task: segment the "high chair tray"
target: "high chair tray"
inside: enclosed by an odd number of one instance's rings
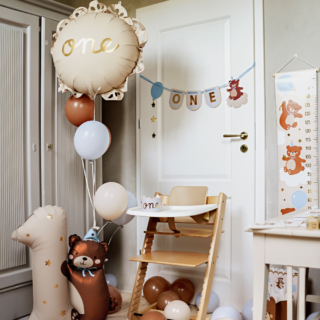
[[[160,212],[155,212],[143,211],[141,210],[141,206],[128,209],[127,214],[136,216],[151,217],[165,217],[169,218],[178,217],[193,216],[205,213],[206,212],[214,210],[218,208],[217,204],[210,204],[206,205],[186,206],[162,206],[162,211]]]

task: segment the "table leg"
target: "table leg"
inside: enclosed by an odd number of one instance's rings
[[[293,280],[292,276],[293,276],[292,266],[287,266],[287,320],[292,320],[293,318],[293,304],[292,293]]]
[[[253,319],[258,320],[265,320],[266,310],[267,292],[269,269],[269,265],[265,264],[265,253],[264,249],[265,245],[265,234],[254,234],[253,248],[254,266],[253,274],[254,276],[253,301]]]
[[[298,283],[298,294],[297,313],[297,319],[300,320],[305,320],[306,316],[306,279],[307,281],[306,274],[306,268],[300,267],[299,266]]]

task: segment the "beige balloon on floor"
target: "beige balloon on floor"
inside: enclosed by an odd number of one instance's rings
[[[63,92],[69,91],[78,97],[85,93],[92,99],[99,93],[106,100],[121,100],[127,89],[127,83],[129,77],[144,70],[143,59],[143,48],[147,41],[147,36],[145,28],[140,22],[127,16],[126,10],[122,7],[121,3],[107,6],[95,0],[89,3],[89,8],[80,7],[75,10],[69,19],[62,20],[58,25],[52,44],[51,51],[57,74],[59,78],[59,90]]]
[[[185,302],[176,300],[167,304],[167,305],[164,310],[164,314],[167,319],[182,320],[189,320],[191,316],[191,312],[189,307]]]
[[[39,207],[26,221],[26,222],[12,233],[12,239],[20,242],[31,248],[32,252],[33,297],[33,310],[28,320],[54,320],[59,319],[64,320],[71,319],[71,311],[72,307],[69,305],[68,290],[68,282],[61,272],[61,265],[67,256],[67,217],[66,213],[62,208],[54,206]]]

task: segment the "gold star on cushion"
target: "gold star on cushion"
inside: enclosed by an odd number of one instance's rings
[[[157,105],[153,102],[152,105],[153,108]]]
[[[53,215],[52,214],[48,214],[47,217],[49,219],[53,219]]]
[[[64,241],[64,237],[60,237],[60,241]]]
[[[152,138],[155,138],[156,136],[156,134],[154,132],[152,135]]]
[[[299,140],[298,140],[300,144],[302,140],[300,138]]]
[[[157,118],[153,116],[151,119],[152,122],[156,122],[156,120]]]
[[[47,261],[45,261],[45,266],[49,266],[53,263],[49,260]]]
[[[61,310],[63,311],[59,314],[62,316],[65,316],[66,314],[65,310]]]
[[[26,237],[30,237],[30,234],[26,234]]]
[[[281,190],[282,191],[284,191],[283,187]]]
[[[46,301],[43,301],[43,304],[46,304]]]
[[[55,290],[57,287],[58,289],[58,284],[54,285]]]

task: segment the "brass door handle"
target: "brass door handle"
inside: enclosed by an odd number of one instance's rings
[[[248,137],[248,133],[246,132],[241,132],[241,134],[224,134],[223,137],[226,138],[233,138],[237,137],[243,139],[241,140],[246,140]]]

